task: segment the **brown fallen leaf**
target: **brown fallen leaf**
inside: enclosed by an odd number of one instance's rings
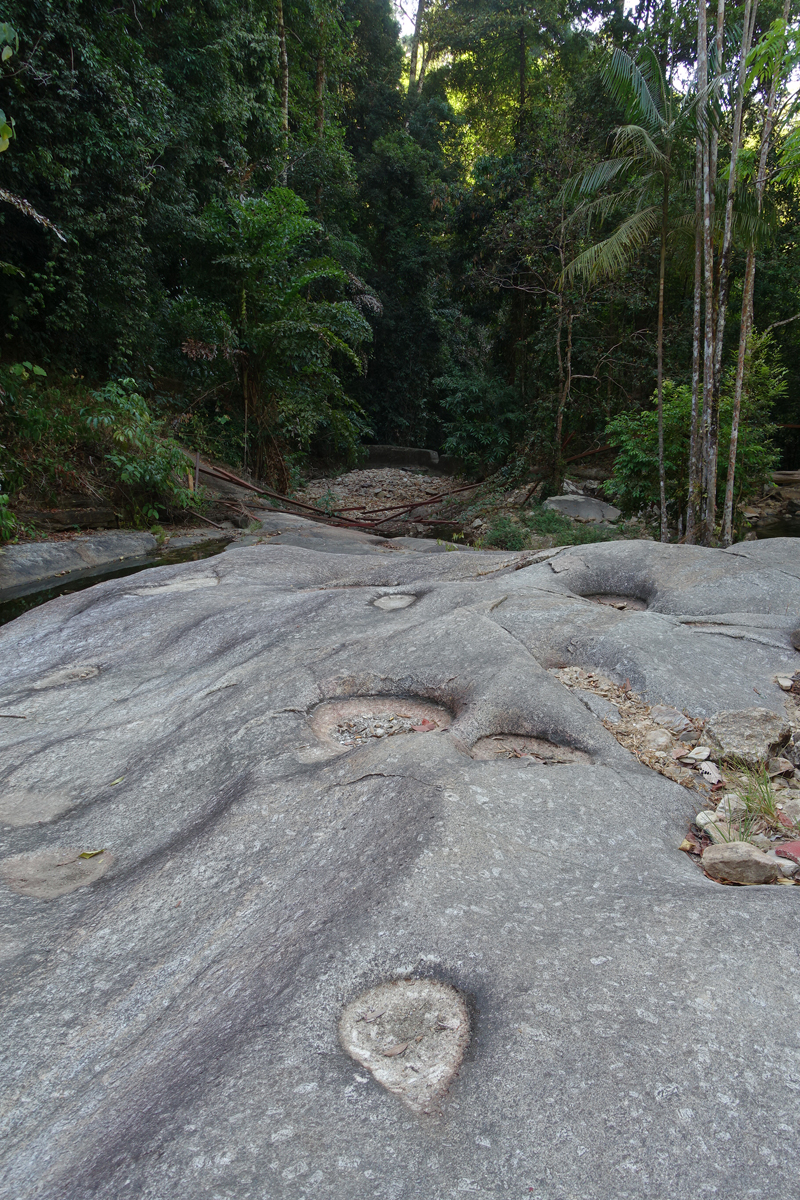
[[[384,1057],[393,1057],[398,1056],[404,1052],[408,1047],[409,1043],[407,1042],[382,1051]]]
[[[360,1018],[364,1023],[373,1023],[384,1014],[385,1010],[379,1012],[363,1013]]]

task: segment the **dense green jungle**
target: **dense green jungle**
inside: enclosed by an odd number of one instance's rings
[[[112,497],[130,522],[145,527],[195,506],[185,453],[198,451],[287,494],[314,468],[358,464],[368,443],[428,447],[461,459],[465,476],[557,494],[569,465],[604,455],[611,466],[605,492],[628,513],[648,513],[655,536],[714,544],[734,539],[743,502],[762,492],[774,470],[800,468],[800,148],[797,2],[756,0],[698,7],[674,0],[416,0],[163,0],[8,0],[0,10],[2,73],[0,104],[0,542],[29,534],[18,510],[77,494]]]

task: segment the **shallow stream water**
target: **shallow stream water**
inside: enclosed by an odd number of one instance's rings
[[[755,530],[758,539],[772,538],[777,537],[795,537],[800,538],[800,516],[795,517],[785,517],[769,524],[765,524]]]
[[[109,570],[100,569],[96,572],[46,588],[0,603],[0,625],[7,623],[27,611],[59,596],[71,594],[109,580],[119,578],[156,567],[201,560],[221,553],[231,542],[230,538],[215,538],[171,551],[167,548],[146,557],[129,560],[124,566]]]

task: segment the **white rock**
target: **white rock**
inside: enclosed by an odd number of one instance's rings
[[[717,749],[723,760],[736,764],[739,760],[750,766],[757,766],[776,756],[791,738],[791,727],[786,719],[778,716],[767,709],[761,707],[740,711],[724,711],[716,713],[709,722],[706,733],[711,745]]]
[[[655,705],[650,710],[650,718],[658,725],[666,728],[676,735],[686,733],[692,730],[693,726],[687,717],[673,706]]]
[[[592,523],[598,523],[602,521],[617,521],[621,515],[621,511],[613,505],[581,495],[551,497],[544,502],[544,507],[558,511],[567,516]]]
[[[715,814],[718,821],[730,821],[742,815],[746,812],[746,806],[743,800],[735,793],[724,793]]]
[[[695,823],[702,831],[717,823],[717,818],[716,813],[709,810],[703,810],[695,816]]]
[[[700,745],[682,757],[685,759],[697,762],[706,761],[711,756],[711,750],[706,746]]]
[[[766,853],[765,857],[775,862],[782,873],[786,877],[792,877],[798,865],[791,860],[784,858],[778,856],[775,850],[771,850]]]
[[[673,740],[671,734],[665,729],[655,729],[647,732],[643,740],[643,744],[645,748],[653,751],[666,750],[672,748]]]

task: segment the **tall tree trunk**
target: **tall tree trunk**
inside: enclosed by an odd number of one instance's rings
[[[315,88],[315,130],[318,141],[321,145],[324,134],[325,113],[324,96],[326,79],[324,51],[320,48],[317,54]],[[318,179],[316,190],[316,214],[318,220],[322,221],[322,180]]]
[[[742,37],[736,87],[730,158],[723,239],[720,255],[715,356],[715,389],[718,395],[721,386],[723,345],[731,271],[733,216],[737,169],[741,140],[742,121],[747,57],[750,51],[759,0],[745,0]]]
[[[700,339],[703,279],[703,187],[702,183],[703,163],[702,140],[699,132],[696,140],[695,187],[695,260],[694,283],[693,329],[692,394],[688,495],[686,522],[686,543],[694,544],[701,502],[701,444],[699,414],[700,368]]]
[[[703,348],[703,463],[705,504],[702,541],[708,545],[713,537],[716,512],[716,475],[718,440],[718,414],[716,410],[713,385],[714,347],[714,263],[713,256],[714,178],[712,173],[711,140],[706,93],[708,85],[708,40],[705,2],[698,5],[698,85],[704,95],[699,106],[699,116],[703,147],[703,231],[705,314]]]
[[[668,170],[665,169],[663,177],[662,212],[659,283],[657,348],[658,439],[660,514],[660,542],[668,542],[668,530],[665,479],[663,400],[663,342],[664,320],[664,296],[666,261],[666,249],[669,215],[669,194],[670,184]]]
[[[733,506],[737,450],[747,348],[753,325],[753,306],[756,263],[755,251],[752,247],[748,250],[743,285],[742,313],[734,391],[731,436],[723,516],[722,539],[724,545],[730,545],[733,537]],[[774,124],[779,82],[780,64],[776,62],[770,84],[764,122],[762,127],[756,186],[757,208],[761,212],[766,184],[767,161]],[[788,20],[792,0],[785,0],[782,15],[784,22]]]
[[[520,108],[519,119],[520,131],[522,127],[526,96],[527,51],[526,44],[525,27],[521,25],[519,29],[519,104]]]
[[[715,122],[710,131],[709,153],[712,202],[712,228],[715,228],[716,188],[719,152],[719,128]],[[716,72],[714,79],[719,83],[723,72],[723,45],[725,0],[718,0],[714,42]],[[718,415],[719,397],[718,377],[716,370],[718,351],[716,340],[716,331],[720,298],[719,288],[715,286],[714,293],[713,321],[714,335],[714,372],[712,378],[712,412]],[[720,275],[715,273],[715,280],[719,283]],[[716,89],[715,96],[719,95],[719,89]],[[709,62],[709,75],[711,75],[711,66]],[[718,416],[715,423],[718,425]]]
[[[417,93],[421,94],[424,81],[428,65],[433,55],[432,47],[428,45],[422,58],[417,83]]]
[[[415,22],[414,32],[412,38],[409,77],[409,95],[412,94],[417,74],[417,67],[422,25],[426,6],[426,0],[418,0]]]
[[[280,178],[282,185],[286,187],[288,168],[289,107],[289,69],[285,27],[282,0],[276,0],[279,50],[279,68],[280,78],[279,82],[281,126],[284,159],[284,163]]]
[[[555,439],[559,474],[561,468],[563,422],[564,416],[571,392],[573,329],[574,314],[570,305],[567,322],[566,370],[561,362],[560,345],[561,330],[559,326],[559,333],[560,391],[556,424],[556,435]],[[559,320],[563,319],[560,314]]]
[[[718,158],[718,130],[710,126],[708,119],[708,104],[704,103],[706,148],[704,174],[704,251],[705,319],[703,364],[705,504],[703,541],[709,546],[713,540],[716,521],[716,499],[719,431],[719,389],[715,372],[716,354],[716,328],[718,295],[715,291],[714,250],[715,199]],[[724,0],[718,0],[715,40],[718,73],[721,73],[724,23]],[[705,48],[705,84],[708,85],[708,48],[706,31]],[[705,7],[701,2],[699,11]]]

